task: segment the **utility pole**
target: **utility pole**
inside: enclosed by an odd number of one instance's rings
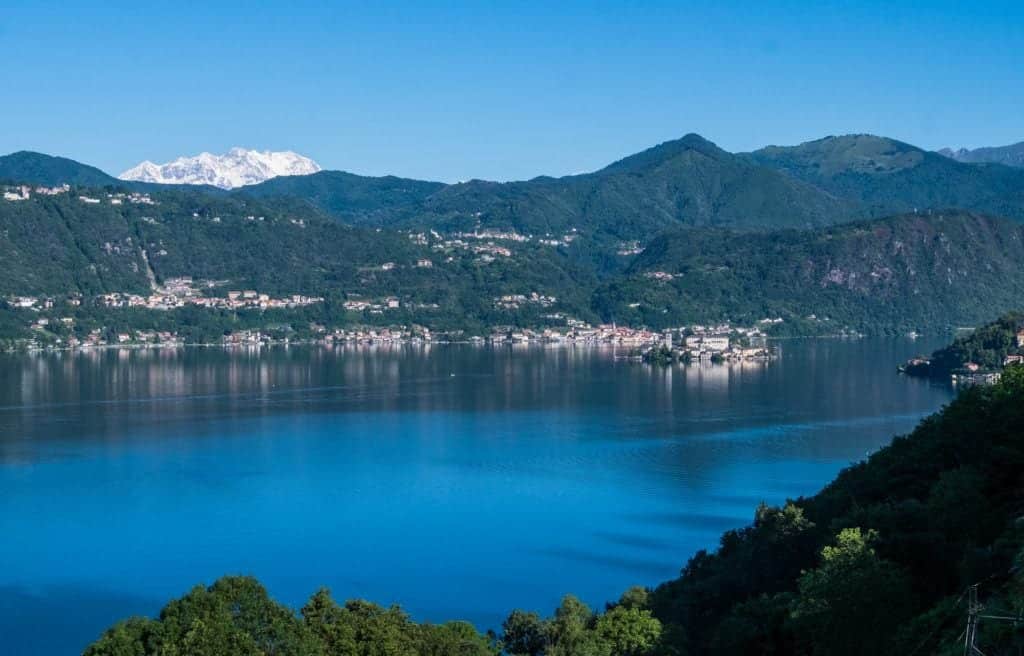
[[[968,591],[969,596],[968,607],[968,621],[964,636],[964,656],[985,656],[976,643],[979,620],[984,619],[1010,623],[1016,626],[1024,622],[1024,618],[1020,615],[1014,616],[1007,614],[981,614],[985,607],[978,599],[978,592],[979,584],[972,584]]]
[[[978,600],[978,583],[970,586],[969,590],[968,613],[968,619],[967,628],[965,632],[965,644],[964,652],[965,656],[984,656],[983,652],[976,646],[976,639],[978,620],[982,607]]]

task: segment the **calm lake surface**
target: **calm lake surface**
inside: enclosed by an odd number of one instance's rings
[[[597,606],[633,584],[651,585],[674,576],[696,549],[714,547],[721,532],[750,522],[756,505],[814,492],[847,465],[908,430],[952,397],[950,389],[895,375],[895,364],[944,340],[784,341],[781,358],[773,363],[655,368],[614,358],[612,349],[469,347],[195,349],[0,356],[0,634],[12,654],[76,654],[112,622],[129,614],[155,614],[166,600],[229,572],[257,575],[276,598],[297,607],[322,584],[338,597],[400,603],[419,620],[469,619],[482,628],[496,627],[514,606],[549,612],[568,591]]]

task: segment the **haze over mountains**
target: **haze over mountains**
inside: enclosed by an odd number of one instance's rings
[[[1000,147],[984,147],[971,150],[963,148],[956,149],[946,148],[937,151],[943,155],[962,162],[975,163],[995,163],[1018,167],[1024,167],[1024,141],[1011,145]]]
[[[795,146],[772,146],[750,153],[730,153],[692,133],[622,159],[589,174],[501,183],[476,180],[455,184],[327,171],[277,177],[227,190],[222,179],[206,176],[207,186],[124,181],[72,160],[25,152],[0,157],[0,181],[75,185],[79,190],[60,198],[0,203],[4,260],[13,263],[0,278],[4,294],[146,290],[144,249],[156,279],[191,275],[281,292],[357,298],[395,296],[411,307],[436,308],[406,316],[424,325],[537,323],[538,312],[494,310],[494,297],[535,293],[559,299],[547,314],[657,326],[718,319],[748,320],[781,315],[798,322],[811,315],[870,332],[977,323],[1018,304],[1024,290],[1021,225],[1024,220],[1024,169],[1001,165],[967,163],[887,138],[868,135],[829,137]],[[87,205],[76,200],[78,193],[100,199],[118,189],[151,193],[156,206]]]

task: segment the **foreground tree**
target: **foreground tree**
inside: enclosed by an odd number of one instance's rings
[[[870,544],[877,536],[873,531],[864,532],[859,527],[841,530],[836,539],[836,545],[823,548],[821,566],[802,575],[798,583],[799,592],[791,617],[799,641],[807,645],[811,653],[823,656],[844,656],[860,654],[882,654],[903,621],[909,618],[911,604],[909,582],[899,567],[879,558]]]

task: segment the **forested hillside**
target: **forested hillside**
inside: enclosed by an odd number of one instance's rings
[[[491,325],[556,326],[567,317],[657,328],[723,320],[748,324],[767,318],[785,320],[775,329],[788,334],[831,334],[848,328],[871,333],[943,329],[980,323],[995,313],[1019,307],[1024,294],[1024,268],[1020,265],[1024,228],[1020,223],[961,212],[917,214],[806,231],[739,232],[715,228],[690,228],[662,233],[640,255],[622,256],[602,269],[587,256],[595,241],[576,232],[569,240],[547,243],[537,238],[460,238],[452,234],[351,227],[330,219],[298,199],[257,199],[174,189],[147,196],[153,203],[138,203],[103,190],[76,188],[73,192],[0,203],[0,256],[6,264],[0,279],[0,293],[9,298],[23,296],[78,297],[85,301],[106,293],[148,294],[153,286],[183,276],[210,284],[208,294],[224,296],[229,289],[255,289],[273,295],[300,294],[327,298],[321,315],[305,319],[331,323],[372,320],[486,332]],[[401,308],[376,318],[331,309],[350,299],[380,299],[399,298]],[[533,294],[554,300],[502,306],[500,297]],[[2,323],[10,328],[28,315]]]
[[[526,181],[500,183],[477,180],[442,187],[394,178],[367,178],[338,173],[268,181],[241,192],[259,195],[290,195],[309,199],[314,205],[340,219],[386,226],[414,226],[464,230],[481,226],[541,234],[559,234],[574,228],[605,242],[617,240],[647,240],[660,231],[685,226],[707,226],[749,230],[820,227],[854,220],[929,209],[959,208],[1024,220],[1024,171],[1006,167],[965,164],[891,139],[866,135],[832,137],[792,147],[771,147],[749,154],[730,154],[702,137],[692,134],[627,157],[593,173],[556,178],[541,177]]]
[[[590,292],[596,284],[595,275],[562,249],[533,242],[501,246],[485,240],[470,242],[434,238],[423,234],[347,226],[320,214],[301,201],[269,199],[265,201],[199,192],[170,190],[147,196],[153,203],[136,203],[103,190],[79,188],[54,196],[34,195],[28,200],[0,202],[0,255],[6,266],[0,277],[0,295],[6,297],[54,297],[57,305],[42,316],[88,318],[90,323],[172,331],[184,319],[178,311],[129,312],[98,307],[97,295],[112,293],[148,295],[154,286],[176,278],[193,278],[209,295],[224,296],[231,290],[251,289],[276,296],[299,294],[325,297],[325,303],[277,320],[308,328],[309,321],[332,325],[359,323],[421,324],[436,329],[470,329],[479,334],[498,324],[537,325],[541,313],[563,312],[588,320],[596,319],[589,308]],[[0,302],[0,337],[28,336],[28,324],[41,316],[38,311],[17,311],[6,302]],[[401,301],[398,307],[376,316],[342,309],[344,300],[380,301],[391,296]],[[503,309],[495,304],[500,296],[533,294],[551,299],[550,303]],[[69,308],[62,301],[68,298],[81,299],[81,305]],[[189,311],[188,322],[196,323],[198,312]]]
[[[351,655],[439,656],[497,654],[500,649],[514,656],[678,656],[683,654],[849,656],[962,653],[968,587],[976,583],[985,606],[1011,618],[1024,613],[1024,526],[1024,366],[1009,367],[997,386],[969,388],[941,412],[923,421],[915,431],[845,470],[817,495],[755,510],[753,525],[725,533],[716,552],[699,552],[688,561],[679,578],[648,591],[633,589],[598,613],[569,596],[548,620],[528,611],[512,611],[499,633],[488,637],[465,623],[416,624],[397,607],[386,609],[360,600],[338,606],[324,590],[314,595],[299,614],[273,602],[252,579],[225,578],[209,588],[198,587],[165,607],[158,619],[132,619],[115,625],[84,652],[89,656],[184,654]],[[1021,625],[982,619],[978,647],[991,656],[1018,654]]]
[[[322,171],[311,175],[278,177],[259,184],[243,187],[235,193],[239,196],[248,196],[256,198],[292,198],[304,200],[317,209],[346,223],[375,226],[399,223],[417,212],[420,204],[432,194],[446,186],[441,183],[420,181],[389,176],[381,177],[367,177],[339,171]]]
[[[544,178],[504,184],[476,181],[447,187],[426,199],[417,221],[443,225],[464,226],[479,223],[491,226],[512,227],[525,232],[559,234],[573,228],[618,239],[646,239],[661,230],[682,225],[760,229],[824,225],[855,217],[855,207],[820,190],[726,152],[698,135],[692,134],[628,157],[594,173],[560,178]]]
[[[390,177],[373,178],[333,171],[277,178],[230,192],[211,188],[121,182],[94,168],[70,160],[23,152],[0,158],[0,179],[46,185],[70,183],[71,191],[50,196],[32,189],[30,199],[0,202],[0,295],[94,295],[105,293],[143,293],[166,280],[188,276],[211,283],[214,295],[242,288],[268,293],[324,296],[327,309],[353,299],[399,298],[401,310],[381,317],[325,310],[321,321],[411,322],[432,327],[480,331],[494,325],[539,326],[575,319],[660,327],[723,320],[742,323],[781,318],[774,330],[786,334],[832,334],[849,329],[871,333],[942,329],[976,324],[1020,305],[1024,290],[1020,220],[1024,219],[1024,170],[997,165],[966,164],[889,139],[855,134],[737,156],[692,133],[623,159],[594,173],[507,183],[477,181],[449,185]],[[1,304],[0,337],[14,338],[25,318]],[[554,302],[501,304],[500,297],[536,294]],[[896,210],[909,211],[904,217],[863,221]],[[152,195],[152,204],[129,201],[131,193]]]
[[[1011,312],[996,320],[979,327],[968,334],[955,339],[952,344],[937,350],[928,358],[913,360],[905,369],[908,374],[943,378],[947,378],[953,373],[961,373],[969,363],[973,363],[983,372],[1001,371],[1008,356],[1024,355],[1024,312]]]
[[[873,217],[930,209],[958,208],[1024,220],[1024,170],[1000,165],[967,164],[891,139],[869,135],[847,135],[822,139],[790,147],[768,147],[750,154],[752,161],[779,171],[856,204],[861,217]]]
[[[1020,260],[1024,247],[1024,226],[1018,223],[964,212],[935,212],[843,225],[818,230],[744,234],[727,231],[687,230],[665,233],[654,240],[624,275],[596,290],[593,304],[598,313],[624,322],[663,326],[730,316],[739,322],[781,317],[796,325],[803,319],[808,330],[825,323],[871,332],[905,332],[917,329],[974,325],[989,319],[993,313],[1017,308],[1024,297],[1024,269]]]

